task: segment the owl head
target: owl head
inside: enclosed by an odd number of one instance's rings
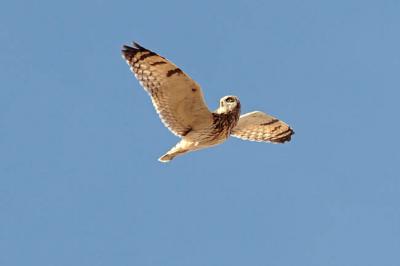
[[[220,99],[220,105],[218,109],[218,113],[226,113],[235,111],[235,112],[239,111],[240,113],[240,102],[238,97],[230,95],[226,96],[224,96],[224,97]]]

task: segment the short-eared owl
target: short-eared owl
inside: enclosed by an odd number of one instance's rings
[[[133,46],[123,46],[122,54],[135,76],[150,96],[154,106],[162,121],[170,131],[181,138],[180,142],[158,160],[162,162],[168,162],[178,155],[223,143],[231,135],[246,140],[264,142],[283,143],[290,140],[294,132],[286,123],[260,111],[256,111],[240,116],[241,105],[238,97],[229,95],[221,98],[218,108],[213,112],[209,110],[204,100],[200,86],[178,67],[163,57],[133,42]]]

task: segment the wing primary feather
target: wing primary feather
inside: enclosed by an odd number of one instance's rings
[[[136,42],[133,42],[133,46],[138,49],[141,50],[143,50],[147,51],[149,50],[145,48]]]
[[[231,132],[232,136],[252,141],[260,141],[276,143],[283,143],[291,140],[291,137],[294,133],[293,129],[288,125],[284,122],[272,116],[259,111],[255,111],[241,116],[237,125]]]
[[[133,46],[123,45],[122,54],[123,52],[124,57],[128,56],[132,57],[136,55],[139,52],[148,52],[151,54],[148,54],[142,55],[147,57],[152,55],[156,55],[157,54],[143,47],[136,42],[133,42]],[[143,60],[145,57],[141,59]]]
[[[122,51],[122,53],[125,59],[127,60],[131,60],[139,51],[139,49],[136,49],[130,46],[124,45]]]
[[[163,123],[176,135],[184,137],[192,131],[198,128],[207,126],[212,123],[212,115],[205,103],[201,89],[199,85],[178,67],[170,61],[135,42],[130,45],[124,45],[122,48],[122,55],[130,67],[131,70],[140,83],[149,94],[152,100],[153,104]]]

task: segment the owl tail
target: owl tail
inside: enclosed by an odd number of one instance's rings
[[[179,142],[176,146],[171,149],[165,154],[158,159],[160,162],[164,162],[165,163],[170,161],[176,157],[176,156],[181,155],[189,151],[188,149],[183,149],[180,144]]]
[[[165,163],[170,161],[176,156],[166,153],[168,154],[166,154],[162,156],[158,159],[159,161]]]

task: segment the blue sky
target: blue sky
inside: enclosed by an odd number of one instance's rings
[[[5,1],[0,10],[0,81],[0,265],[138,265],[142,266],[217,265],[306,265],[356,266],[375,265],[396,266],[400,265],[399,111],[400,65],[400,1],[175,1],[71,1]],[[160,122],[147,95],[141,88],[120,56],[120,47],[132,41],[136,41],[170,59],[201,84],[210,109],[216,109],[220,97],[231,93],[240,97],[243,112],[261,110],[276,116],[290,124],[297,131],[291,143],[282,145],[262,144],[232,139],[217,147],[189,154],[166,164],[159,163],[156,159],[178,141]]]

